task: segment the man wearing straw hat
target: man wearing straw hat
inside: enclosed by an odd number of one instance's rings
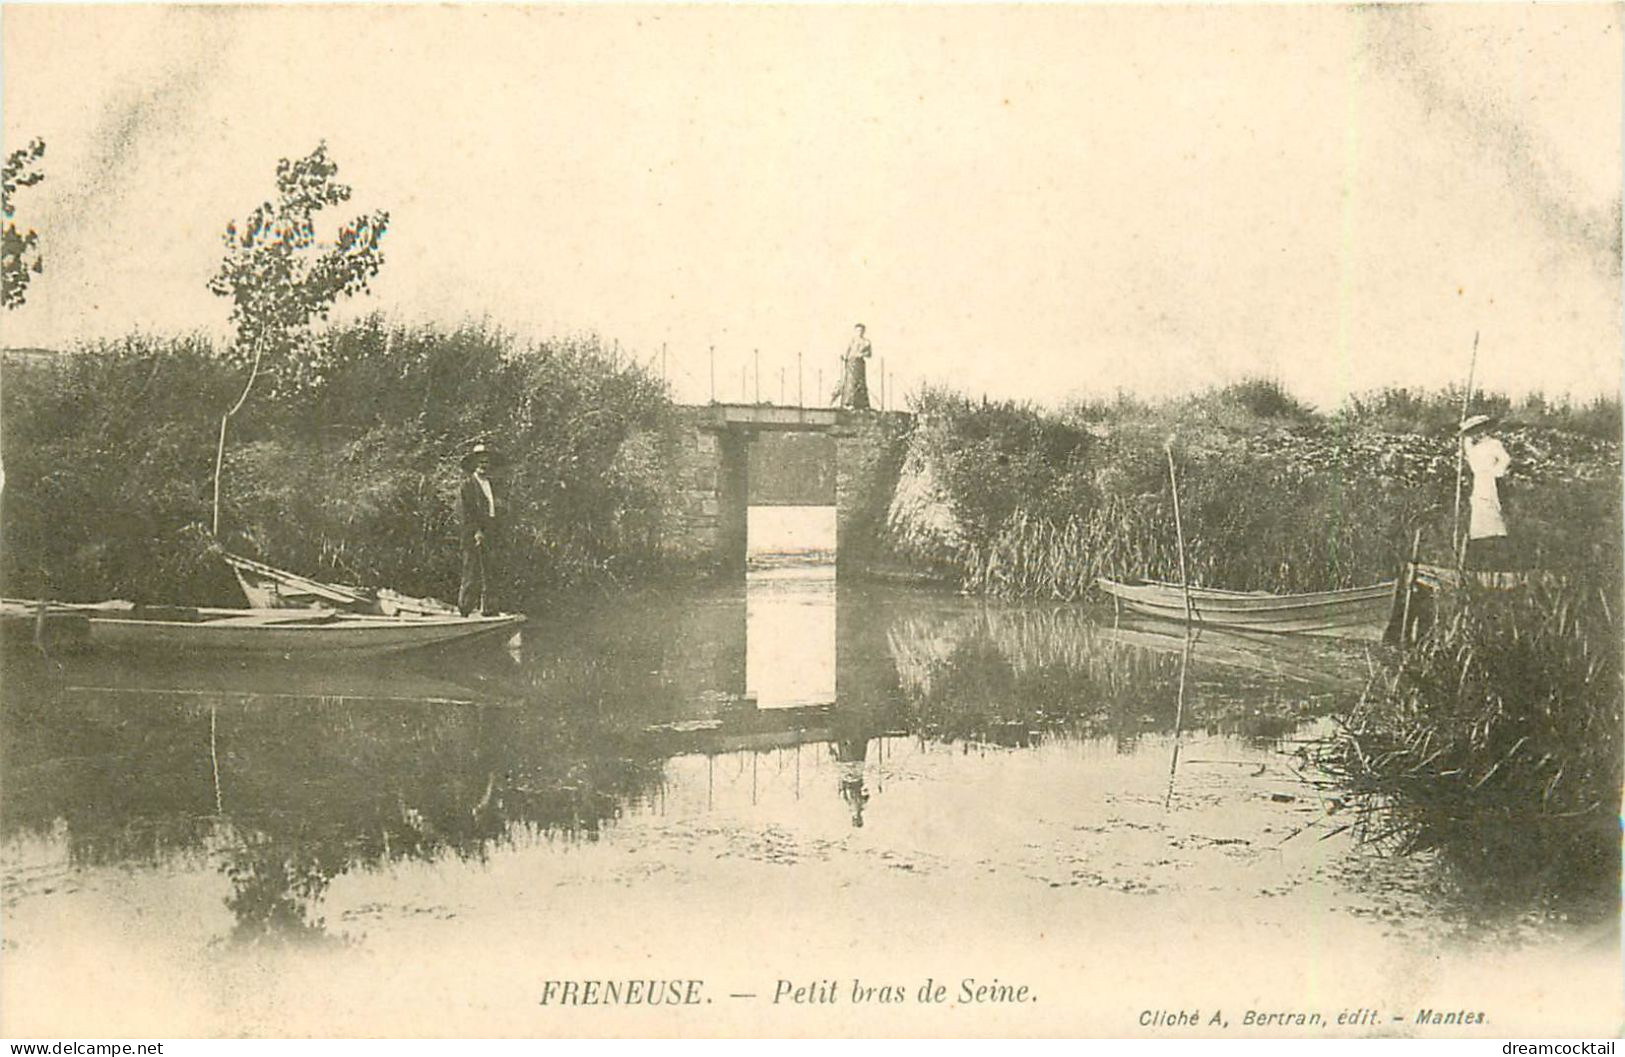
[[[497,506],[488,473],[491,460],[491,451],[484,443],[478,443],[462,458],[461,465],[465,475],[460,490],[460,509],[463,558],[461,581],[458,597],[458,609],[464,617],[476,608],[487,614],[493,611],[489,605],[492,547],[497,516]]]
[[[1472,475],[1467,551],[1467,565],[1476,568],[1505,568],[1509,563],[1509,535],[1502,509],[1498,483],[1510,467],[1510,458],[1502,443],[1488,432],[1495,422],[1490,415],[1478,414],[1464,419],[1459,429],[1465,460]]]

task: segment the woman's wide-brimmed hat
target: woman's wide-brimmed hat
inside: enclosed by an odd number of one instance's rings
[[[495,461],[495,453],[483,442],[474,445],[461,459],[461,466],[464,470],[468,470],[478,461],[483,460],[489,462]]]
[[[1459,435],[1465,436],[1486,429],[1496,421],[1492,416],[1485,414],[1478,414],[1469,417],[1462,421],[1458,431]]]

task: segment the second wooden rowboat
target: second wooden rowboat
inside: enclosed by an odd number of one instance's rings
[[[1386,581],[1365,587],[1299,594],[1272,594],[1264,592],[1244,592],[1202,587],[1190,587],[1191,620],[1200,624],[1254,632],[1299,634],[1379,639],[1389,619],[1393,603],[1394,581]],[[1185,588],[1178,584],[1156,581],[1121,582],[1102,577],[1097,582],[1101,589],[1125,609],[1146,616],[1184,622],[1187,616]]]

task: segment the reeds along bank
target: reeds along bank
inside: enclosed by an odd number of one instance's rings
[[[1178,558],[1164,443],[1173,436],[1191,577],[1211,586],[1290,592],[1357,586],[1392,577],[1421,529],[1424,557],[1449,562],[1456,458],[1453,426],[1425,434],[1386,432],[1392,416],[1323,415],[1243,386],[1164,406],[1125,401],[1052,415],[1019,405],[975,403],[940,392],[926,393],[904,470],[926,479],[908,488],[909,496],[938,495],[937,510],[917,501],[893,509],[892,532],[897,549],[951,569],[973,590],[1000,595],[1073,599],[1087,595],[1097,576],[1177,578]],[[1555,570],[1590,568],[1619,534],[1619,445],[1578,430],[1515,421],[1503,432],[1515,464],[1502,490],[1525,563]],[[1604,413],[1597,409],[1577,420],[1591,424]],[[1548,409],[1542,422],[1564,421]]]
[[[1622,700],[1618,565],[1597,575],[1555,577],[1509,591],[1462,587],[1448,617],[1377,680],[1321,751],[1319,762],[1352,797],[1365,837],[1409,851],[1438,849],[1488,894],[1512,900],[1611,905],[1616,913],[1619,881]]]

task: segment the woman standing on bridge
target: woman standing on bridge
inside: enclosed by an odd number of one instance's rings
[[[842,379],[834,397],[837,407],[866,410],[870,408],[866,377],[866,361],[872,354],[872,346],[866,336],[864,324],[855,324],[854,333],[842,358]]]

